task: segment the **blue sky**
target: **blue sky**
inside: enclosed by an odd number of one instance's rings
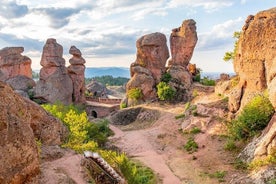
[[[223,56],[226,51],[232,50],[234,40],[232,37],[234,31],[240,31],[247,16],[276,6],[276,0],[1,0],[0,5],[0,44],[1,48],[11,46],[24,46],[25,50],[23,54],[29,56],[32,60],[32,67],[36,69],[40,67],[39,63],[43,46],[48,38],[56,38],[58,43],[64,46],[64,57],[67,61],[70,57],[69,52],[70,45],[74,45],[81,50],[86,61],[86,67],[119,66],[129,67],[131,63],[135,61],[136,53],[135,43],[137,39],[145,34],[156,32],[161,32],[166,34],[168,40],[172,29],[180,26],[183,20],[188,19],[194,19],[197,23],[198,42],[195,49],[191,62],[197,64],[204,72],[232,72],[233,68],[231,63],[226,63],[222,60]]]

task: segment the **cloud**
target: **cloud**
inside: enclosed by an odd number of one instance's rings
[[[229,20],[221,24],[218,24],[214,26],[210,32],[202,33],[197,36],[199,37],[198,40],[197,49],[202,50],[212,50],[220,48],[223,48],[230,45],[233,45],[234,40],[233,38],[233,34],[236,30],[237,31],[241,30],[241,25],[243,21],[243,20],[240,16],[238,19],[234,20]]]
[[[27,6],[25,5],[19,5],[14,1],[5,1],[5,0],[1,2],[0,11],[0,16],[5,17],[3,18],[11,19],[20,17],[25,16],[28,12],[29,11]]]
[[[208,12],[216,11],[216,10],[233,5],[233,2],[229,0],[194,0],[171,0],[168,4],[169,7],[173,8],[181,6],[196,7],[202,7]]]
[[[51,27],[56,28],[60,28],[68,24],[71,16],[80,12],[80,9],[64,8],[55,8],[51,7],[53,8],[42,8],[34,9],[33,11],[36,13],[41,13],[47,15],[50,19],[51,23]]]

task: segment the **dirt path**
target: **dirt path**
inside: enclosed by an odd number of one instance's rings
[[[115,133],[114,137],[111,138],[111,141],[124,152],[128,154],[129,156],[134,157],[149,167],[159,175],[162,180],[162,183],[167,184],[218,184],[222,181],[229,182],[237,173],[231,164],[233,161],[233,155],[223,149],[224,144],[224,140],[216,133],[216,129],[221,129],[215,126],[222,124],[218,121],[209,125],[206,130],[196,135],[184,134],[180,131],[181,125],[184,121],[183,119],[176,119],[175,116],[179,115],[184,110],[184,104],[181,104],[173,106],[155,105],[151,104],[149,108],[159,110],[161,115],[157,121],[148,128],[138,130],[122,131],[119,126],[110,125],[110,127]],[[191,136],[193,136],[198,145],[198,151],[190,154],[182,148]],[[223,173],[226,175],[223,178],[211,177],[215,173]]]
[[[176,177],[167,165],[165,161],[167,159],[164,159],[162,154],[158,153],[151,143],[148,140],[147,136],[147,132],[142,130],[130,131],[123,132],[118,128],[114,126],[111,125],[110,128],[114,131],[115,135],[115,136],[110,139],[114,140],[116,139],[116,145],[123,151],[139,160],[155,171],[159,176],[162,180],[164,184],[181,184],[181,183],[178,177]]]

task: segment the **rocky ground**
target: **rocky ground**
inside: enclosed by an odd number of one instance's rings
[[[222,96],[214,95],[211,88],[205,88],[199,91],[192,103],[198,104],[198,111],[202,114],[206,111],[205,117],[188,117],[176,119],[175,117],[183,113],[185,108],[185,104],[170,105],[157,103],[146,105],[142,105],[142,108],[148,109],[148,112],[159,111],[159,118],[154,121],[143,122],[141,127],[141,122],[137,121],[128,125],[111,125],[111,129],[115,132],[115,136],[110,139],[115,145],[132,157],[140,161],[154,170],[158,175],[164,184],[179,183],[186,184],[190,183],[199,184],[213,184],[222,182],[229,183],[232,178],[243,175],[234,169],[233,165],[234,159],[233,153],[228,152],[223,149],[225,142],[225,137],[222,135],[225,134],[225,125],[222,121],[223,117],[214,117],[213,115],[225,110],[225,103]],[[193,137],[199,147],[197,152],[190,154],[183,148],[189,137]],[[181,128],[189,127],[193,123],[202,130],[196,136],[189,133],[184,134]],[[216,173],[225,173],[225,177],[214,176]],[[196,122],[201,121],[201,126]]]

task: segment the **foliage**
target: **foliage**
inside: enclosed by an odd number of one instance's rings
[[[142,98],[143,94],[142,95],[142,90],[139,88],[134,88],[130,89],[127,93],[127,95],[130,99],[137,100]]]
[[[254,170],[259,168],[263,166],[270,165],[276,165],[276,151],[273,151],[275,152],[263,158],[256,159],[254,160],[248,165],[249,169]]]
[[[235,160],[234,164],[234,168],[240,170],[246,170],[248,168],[248,164],[240,159],[241,158],[239,158]]]
[[[192,134],[196,134],[201,133],[201,129],[197,127],[193,127],[189,132]]]
[[[32,71],[32,78],[35,79],[39,79],[39,73],[38,73],[34,71]]]
[[[139,163],[133,161],[128,158],[125,154],[121,154],[114,151],[100,150],[99,152],[104,159],[113,167],[119,169],[122,173],[127,181],[132,184],[154,184],[156,183],[156,179],[154,173],[148,168],[144,166],[143,166]]]
[[[201,79],[201,75],[202,74],[198,73],[193,77],[193,81],[196,82],[200,82]]]
[[[104,76],[98,76],[91,78],[86,78],[85,81],[86,84],[90,83],[93,79],[94,80],[98,82],[106,85],[107,86],[122,86],[126,83],[127,83],[129,79],[124,77],[114,77],[110,75],[106,75]]]
[[[73,149],[78,152],[86,150],[93,150],[97,149],[98,145],[103,145],[107,141],[107,137],[112,134],[108,127],[108,123],[105,119],[102,122],[96,123],[89,122],[86,112],[76,106],[72,105],[68,106],[65,106],[59,103],[51,105],[47,104],[42,105],[43,108],[62,121],[68,128],[70,133],[67,142],[62,145],[64,146]]]
[[[168,72],[164,73],[161,77],[161,81],[166,83],[170,82],[171,78],[172,78],[170,73],[166,73]]]
[[[164,82],[160,82],[157,86],[157,90],[158,98],[163,101],[167,100],[171,100],[175,97],[176,93],[176,91],[170,86],[166,83]]]
[[[127,108],[127,104],[125,102],[121,102],[120,105],[120,109],[122,109]]]
[[[234,48],[233,51],[226,52],[223,59],[225,61],[234,60],[235,56],[237,52],[238,41],[240,37],[241,33],[242,32],[234,32],[233,37],[234,38],[235,38]]]
[[[180,119],[185,117],[185,114],[178,114],[180,115],[176,115],[175,118],[176,119]]]
[[[235,140],[234,140],[230,138],[228,139],[227,140],[227,141],[224,146],[224,149],[228,151],[232,151],[237,149],[237,147],[235,143]]]
[[[196,152],[198,148],[198,144],[193,140],[195,139],[190,137],[184,146],[184,148],[187,152],[191,154],[191,153]]]
[[[204,78],[200,80],[200,82],[202,85],[209,86],[215,86],[215,80],[211,79],[207,77],[204,77]]]
[[[233,120],[229,126],[229,132],[231,137],[235,140],[247,139],[252,137],[254,136],[266,127],[272,116],[274,112],[274,109],[272,105],[267,97],[263,95],[259,95],[257,96],[256,96],[246,105],[245,106],[240,114],[237,118]]]

